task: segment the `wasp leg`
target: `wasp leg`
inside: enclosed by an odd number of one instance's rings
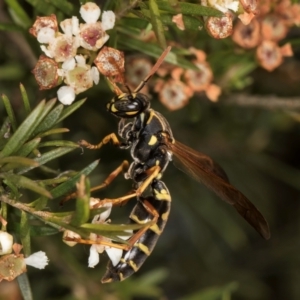
[[[115,206],[122,204],[132,198],[139,197],[146,189],[158,175],[160,172],[160,168],[159,166],[155,166],[145,171],[149,176],[134,192],[130,193],[127,195],[117,198],[106,198],[100,201],[103,203],[113,203],[114,207]]]
[[[111,133],[103,138],[100,143],[99,143],[95,145],[91,144],[88,142],[84,140],[82,140],[78,141],[78,144],[83,147],[94,150],[99,149],[104,145],[108,143],[110,140],[116,146],[120,146],[121,143],[120,142],[115,133]]]
[[[92,188],[91,189],[90,191],[93,192],[101,189],[106,187],[122,172],[124,173],[128,171],[129,165],[128,161],[124,160],[121,164],[121,165],[117,167],[114,171],[112,171],[104,181],[103,183],[99,185]]]
[[[113,171],[112,171],[104,181],[103,183],[90,189],[90,192],[92,192],[100,190],[103,188],[107,187],[121,172],[127,172],[129,165],[128,161],[124,160],[121,165],[120,165]],[[77,197],[77,192],[75,192],[65,197],[60,203],[61,205],[68,201],[68,200],[73,199]]]
[[[97,241],[78,238],[72,237],[73,238],[67,237],[65,237],[64,240],[78,243],[83,244],[91,245],[95,244],[100,245],[111,247],[128,251],[132,248],[141,237],[151,226],[155,225],[158,219],[159,215],[155,208],[146,200],[145,200],[141,203],[148,214],[153,216],[152,220],[149,222],[146,220],[141,220],[135,219],[138,217],[134,215],[134,211],[130,216],[130,218],[135,220],[137,224],[141,224],[150,223],[144,227],[135,232],[126,243],[127,244],[118,244],[111,241],[103,240],[99,240]],[[103,201],[101,204],[103,205]]]

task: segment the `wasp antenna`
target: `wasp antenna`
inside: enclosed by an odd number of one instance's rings
[[[125,83],[124,85],[130,95],[132,94],[130,87]]]
[[[114,92],[117,96],[122,94],[123,92],[117,85],[110,77],[106,77],[106,78],[111,86],[113,87]]]
[[[148,81],[155,73],[162,63],[167,55],[171,50],[172,47],[170,46],[168,46],[164,51],[155,64],[148,75],[139,85],[134,91],[136,93],[140,91],[145,85]]]

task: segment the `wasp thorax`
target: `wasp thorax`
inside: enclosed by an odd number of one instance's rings
[[[148,98],[145,94],[139,93],[123,93],[113,98],[112,101],[107,104],[107,110],[111,113],[118,117],[125,118],[133,118],[135,117],[146,110],[150,107],[150,102]]]

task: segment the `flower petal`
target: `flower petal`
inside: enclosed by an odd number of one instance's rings
[[[108,30],[113,28],[115,24],[115,15],[113,11],[104,11],[101,18],[102,22],[102,27],[104,31]]]
[[[129,233],[132,235],[125,236],[117,236],[120,238],[124,240],[127,240],[132,236],[133,232],[133,230],[125,230],[125,232]]]
[[[91,23],[95,23],[98,19],[101,13],[101,11],[99,7],[94,3],[90,2],[87,2],[87,3],[81,6],[80,11],[81,16],[84,21],[89,24]]]
[[[57,92],[58,99],[62,104],[66,105],[70,105],[75,99],[75,92],[73,88],[69,86],[63,86],[59,88]]]
[[[11,253],[12,252],[13,240],[13,236],[10,234],[6,232],[2,231],[0,231],[0,255],[7,254]]]
[[[44,27],[38,32],[37,37],[38,42],[43,44],[47,44],[51,42],[54,38],[55,36],[55,32],[52,28],[46,27]]]
[[[90,248],[90,254],[88,260],[88,267],[93,268],[99,263],[100,259],[99,253],[98,252],[95,246],[96,245],[92,245]]]
[[[35,253],[34,253],[25,259],[26,266],[27,265],[29,265],[39,269],[44,269],[46,265],[48,265],[49,260],[45,253],[46,252],[40,251]]]
[[[74,57],[72,57],[68,59],[64,62],[63,62],[62,66],[61,66],[63,70],[68,71],[69,71],[74,69],[76,65],[76,61],[75,61]]]
[[[95,216],[92,221],[93,224],[98,223],[104,223],[109,216],[111,212],[112,204],[110,203],[106,203],[101,207],[107,207],[107,210],[98,215],[95,215]]]
[[[114,267],[115,266],[119,263],[119,262],[122,256],[123,250],[121,249],[110,247],[105,247],[106,252],[110,259]]]
[[[99,82],[100,78],[100,74],[97,68],[95,66],[91,68],[92,76],[94,84],[96,84],[96,86]]]

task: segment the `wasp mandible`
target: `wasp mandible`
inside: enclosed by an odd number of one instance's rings
[[[125,279],[138,270],[153,249],[166,224],[170,210],[171,196],[165,184],[161,179],[171,159],[179,169],[205,185],[214,192],[223,200],[234,207],[241,216],[265,239],[269,239],[270,235],[268,223],[255,206],[237,189],[230,183],[226,174],[222,168],[209,157],[188,147],[174,139],[171,128],[165,117],[150,107],[150,99],[140,91],[157,70],[171,49],[169,46],[162,54],[148,75],[132,93],[125,83],[128,92],[124,93],[112,82],[116,95],[107,105],[107,110],[116,117],[121,118],[118,127],[118,134],[122,140],[122,143],[114,132],[108,135],[98,145],[93,145],[83,140],[79,142],[80,145],[91,149],[97,149],[111,141],[116,146],[123,149],[129,149],[133,160],[125,174],[125,178],[133,180],[135,192],[115,200],[119,203],[137,196],[137,203],[130,215],[131,222],[143,224],[150,220],[152,225],[136,232],[129,241],[130,247],[124,246],[124,251],[120,262],[114,267],[110,261],[106,272],[101,282],[111,282]],[[149,186],[152,194],[145,197],[144,192]]]

